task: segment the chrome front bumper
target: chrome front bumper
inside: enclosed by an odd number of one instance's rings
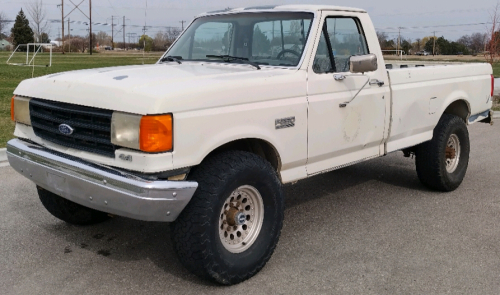
[[[84,206],[115,215],[127,217],[138,220],[167,222],[175,220],[191,199],[198,186],[197,182],[181,181],[149,181],[127,173],[80,160],[72,157],[50,151],[38,145],[25,142],[18,139],[13,139],[7,143],[7,156],[11,166],[17,171],[32,181],[37,185],[62,197]]]

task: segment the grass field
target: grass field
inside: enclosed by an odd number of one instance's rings
[[[54,53],[52,60],[52,67],[35,67],[34,73],[34,77],[65,71],[113,66],[143,64],[151,64],[157,61],[161,53],[147,54],[143,60],[142,54],[136,53],[102,53],[90,55],[78,54],[68,54]],[[21,81],[32,77],[33,68],[31,67],[8,65],[6,63],[10,53],[6,52],[0,52],[0,148],[6,146],[6,142],[13,138],[14,124],[10,118],[10,103],[13,91]],[[10,61],[19,62],[24,61],[25,55],[21,56],[16,56]],[[44,63],[49,60],[45,55],[36,60],[40,64]]]
[[[68,54],[54,53],[52,63],[52,67],[36,67],[34,73],[34,77],[65,71],[123,65],[146,64],[150,64],[157,61],[161,53],[147,54],[144,59],[142,54],[125,52],[117,53],[101,53],[92,55],[80,54]],[[14,90],[21,81],[32,77],[33,68],[20,66],[7,65],[6,62],[10,54],[7,52],[0,52],[0,148],[6,146],[6,142],[13,137],[14,124],[10,118],[10,101]],[[449,61],[476,62],[485,61],[478,58],[469,60],[462,57],[452,57]],[[445,61],[440,57],[422,57],[417,60],[436,61]],[[496,77],[500,77],[500,63],[494,66],[494,73]],[[20,54],[14,58],[14,62],[22,62],[26,57]],[[38,64],[43,64],[47,62],[46,56],[36,60]]]

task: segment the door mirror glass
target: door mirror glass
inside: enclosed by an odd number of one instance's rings
[[[350,72],[353,73],[362,73],[375,71],[378,69],[378,65],[377,56],[374,54],[370,54],[366,55],[350,56]]]

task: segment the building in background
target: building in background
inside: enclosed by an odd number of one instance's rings
[[[11,50],[12,50],[12,43],[11,43],[5,39],[0,39],[0,51]]]

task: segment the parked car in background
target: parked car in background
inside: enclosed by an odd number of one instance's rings
[[[426,56],[430,55],[430,53],[424,50],[425,51],[420,51],[415,54],[421,56]]]

